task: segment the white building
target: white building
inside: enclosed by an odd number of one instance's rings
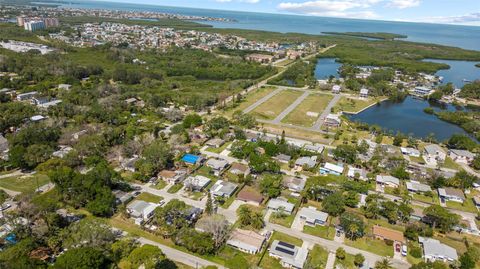
[[[365,88],[362,88],[360,91],[360,95],[359,93],[360,98],[368,98],[369,92],[369,90]]]
[[[280,262],[283,267],[291,268],[302,269],[304,265],[308,255],[308,249],[303,247],[299,247],[288,243],[277,240],[274,240],[269,250],[269,255],[275,258],[280,259]]]
[[[348,177],[353,179],[358,177],[359,180],[366,181],[368,180],[367,175],[367,171],[361,168],[356,168],[352,166],[348,166],[348,171],[347,175]]]
[[[469,164],[474,160],[475,156],[476,155],[467,150],[462,150],[452,149],[450,150],[449,151],[449,157],[454,161],[458,163]]]
[[[424,154],[423,158],[427,163],[432,165],[436,165],[438,161],[443,162],[446,160],[447,154],[443,148],[442,149],[439,145],[433,144],[431,144],[424,147]]]
[[[147,202],[140,200],[136,200],[129,204],[126,208],[130,216],[136,219],[140,219],[144,221],[148,221],[151,217],[153,217],[155,209],[161,205],[158,204]]]
[[[211,194],[216,197],[231,197],[234,193],[238,186],[238,185],[227,181],[219,180],[212,186],[210,190]]]
[[[438,191],[439,196],[441,200],[446,201],[452,201],[462,203],[464,202],[466,198],[462,190],[453,188],[439,188]]]
[[[438,240],[430,238],[419,237],[419,242],[423,248],[423,256],[425,261],[435,262],[434,261],[452,262],[458,259],[457,251],[453,248],[442,243]]]
[[[198,175],[194,176],[190,176],[185,179],[184,182],[183,181],[185,187],[193,191],[200,191],[204,189],[211,181],[210,179],[204,176]]]
[[[432,191],[431,187],[428,185],[415,181],[407,181],[406,184],[407,190],[414,193],[423,193]]]
[[[324,125],[328,127],[338,127],[341,125],[342,121],[339,114],[330,114],[325,118],[324,123]]]
[[[267,203],[267,208],[276,212],[282,212],[290,215],[291,214],[292,214],[294,208],[294,204],[293,204],[281,199],[274,198],[274,199],[269,200],[268,205]]]
[[[329,174],[336,175],[340,175],[343,173],[344,167],[340,165],[337,165],[332,163],[326,162],[319,170],[322,175]]]
[[[396,188],[399,187],[400,183],[399,179],[395,177],[388,175],[377,175],[376,178],[376,183],[380,185],[385,186]]]
[[[305,224],[312,226],[320,225],[323,226],[327,223],[328,218],[329,214],[321,211],[319,211],[314,207],[303,207],[299,210],[298,214],[300,218],[300,219],[305,220]]]
[[[257,254],[262,248],[266,240],[265,237],[253,231],[240,229],[236,229],[232,231],[229,239],[227,240],[226,244],[243,252],[251,254]]]

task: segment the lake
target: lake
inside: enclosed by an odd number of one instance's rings
[[[479,50],[480,31],[480,27],[470,26],[449,25],[422,23],[398,22],[389,21],[353,19],[307,16],[232,11],[189,8],[160,6],[141,4],[135,4],[95,1],[85,1],[79,0],[71,3],[59,3],[61,7],[74,8],[107,9],[115,10],[146,11],[163,12],[167,13],[224,18],[232,19],[232,22],[203,22],[219,28],[230,28],[271,31],[284,33],[291,32],[320,35],[323,32],[386,32],[409,36],[405,40],[455,46],[468,49]]]
[[[317,62],[316,67],[314,73],[316,79],[321,80],[329,79],[330,76],[333,76],[337,78],[339,77],[338,69],[342,66],[342,64],[337,62],[335,58],[319,58]]]
[[[433,133],[438,140],[442,141],[448,139],[454,134],[469,134],[461,128],[453,124],[440,120],[434,115],[428,114],[423,111],[425,107],[431,107],[437,111],[442,109],[446,109],[452,111],[456,110],[455,106],[449,105],[443,108],[431,105],[426,101],[409,96],[402,102],[385,101],[377,105],[371,107],[356,115],[351,115],[348,117],[352,120],[380,126],[386,130],[395,132],[400,132],[404,134],[411,134],[416,137],[424,138]]]
[[[429,59],[425,59],[424,61],[440,63],[444,63],[449,65],[451,69],[444,70],[440,70],[435,74],[444,78],[443,83],[445,84],[451,82],[458,88],[460,88],[468,82],[463,81],[466,79],[472,81],[480,79],[480,69],[474,65],[478,62],[463,61],[447,60]]]

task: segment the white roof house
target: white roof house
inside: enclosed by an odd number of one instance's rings
[[[306,224],[313,226],[318,225],[325,225],[327,221],[329,214],[321,211],[319,211],[314,207],[303,207],[299,210],[298,214],[301,219],[305,220]]]
[[[398,178],[388,175],[377,175],[376,177],[376,181],[378,184],[390,186],[394,187],[398,187],[400,184],[400,182]]]
[[[183,183],[184,183],[184,186],[193,190],[199,191],[204,189],[210,182],[211,180],[208,178],[204,176],[198,175],[194,176],[190,176],[185,179]]]
[[[462,190],[453,188],[446,187],[448,188],[439,188],[438,191],[439,197],[444,200],[449,201],[453,201],[462,203],[464,202],[466,198]]]
[[[264,244],[266,240],[265,236],[263,236],[253,231],[240,229],[236,229],[232,231],[229,239],[227,240],[226,244],[239,250],[251,254],[255,254],[259,252]]]
[[[332,88],[332,92],[335,93],[340,93],[341,90],[341,86],[339,85],[333,85]]]
[[[269,250],[269,255],[276,258],[280,259],[281,265],[288,268],[294,268],[301,269],[304,265],[308,255],[308,249],[303,247],[299,247],[288,243],[277,240],[274,240]]]
[[[342,121],[339,114],[330,114],[325,117],[324,124],[326,126],[337,127],[341,125]]]
[[[317,157],[318,156],[313,156],[309,157],[305,156],[306,157],[301,157],[296,160],[295,165],[301,167],[306,166],[310,168],[312,168],[316,165]]]
[[[430,238],[419,237],[419,242],[423,247],[423,254],[425,261],[430,261],[432,262],[437,260],[444,261],[448,261],[452,262],[458,259],[457,251],[453,248],[442,243],[438,240]]]
[[[294,208],[294,204],[293,204],[281,199],[274,198],[269,201],[267,205],[268,209],[270,209],[274,211],[281,211],[285,213],[290,214],[292,213]]]
[[[356,168],[352,166],[348,166],[348,171],[347,176],[350,178],[355,178],[358,174],[358,179],[365,181],[368,179],[367,176],[367,171],[364,169],[360,168]]]
[[[467,150],[462,150],[452,149],[450,150],[449,151],[449,157],[451,157],[455,162],[459,163],[463,163],[468,164],[474,160],[475,156],[476,155]]]
[[[342,166],[327,162],[320,168],[320,173],[323,174],[329,174],[340,175],[343,173],[344,167]]]
[[[406,185],[408,191],[418,193],[418,192],[422,193],[424,192],[428,192],[432,191],[431,187],[428,185],[415,181],[408,181],[407,180]]]
[[[159,205],[154,203],[146,202],[141,200],[137,200],[135,201],[134,201],[128,205],[127,206],[127,211],[130,215],[131,216],[135,218],[140,218],[144,220],[148,220],[151,216],[152,218],[155,209],[161,205]]]
[[[402,147],[400,148],[402,153],[403,154],[409,156],[416,157],[420,157],[421,154],[420,151],[414,148],[408,148]]]
[[[443,148],[442,149],[439,145],[433,144],[431,144],[424,147],[424,158],[426,162],[432,164],[436,164],[438,160],[439,161],[445,161],[447,154]]]
[[[211,187],[210,191],[214,196],[223,197],[231,197],[231,196],[235,191],[237,189],[238,185],[227,181],[219,180]]]
[[[361,98],[367,98],[369,93],[369,90],[367,88],[363,88],[361,89],[360,90],[360,94],[359,94]]]
[[[215,170],[222,170],[226,167],[228,166],[228,162],[226,160],[220,159],[212,159],[214,158],[210,159],[206,162],[206,166],[207,166]]]
[[[301,192],[305,187],[306,183],[306,179],[301,177],[286,176],[283,180],[283,185],[286,187],[291,191],[296,192]]]
[[[304,146],[304,150],[306,150],[310,152],[317,153],[322,153],[324,149],[324,146],[319,145],[307,144]]]

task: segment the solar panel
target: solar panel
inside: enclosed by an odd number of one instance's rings
[[[278,244],[279,245],[293,249],[295,248],[295,246],[291,244],[281,241],[279,241]]]
[[[293,251],[280,247],[276,246],[278,247],[274,248],[278,251],[289,255],[292,256],[295,254]]]

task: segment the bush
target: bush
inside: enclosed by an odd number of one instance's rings
[[[414,246],[412,247],[410,247],[410,252],[409,250],[410,255],[414,257],[415,258],[421,258],[422,256],[422,251],[420,247]]]

